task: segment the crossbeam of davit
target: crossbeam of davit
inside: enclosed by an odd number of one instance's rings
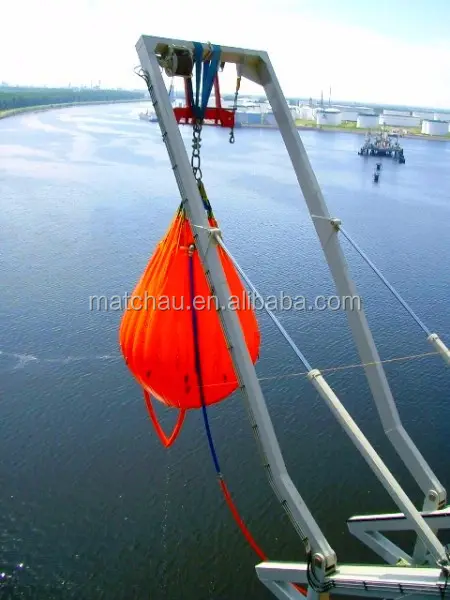
[[[257,66],[260,61],[266,62],[268,59],[268,54],[264,51],[243,49],[239,48],[225,46],[221,45],[221,62],[236,64],[245,64],[249,66]],[[182,40],[167,38],[159,38],[143,35],[140,39],[137,45],[143,44],[148,53],[159,55],[165,54],[170,46],[180,47],[184,47],[194,52],[194,46],[193,42]],[[205,58],[209,50],[207,44],[203,44]]]

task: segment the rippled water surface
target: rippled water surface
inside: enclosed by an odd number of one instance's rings
[[[254,600],[273,597],[258,583],[254,570],[257,559],[240,534],[221,498],[199,412],[190,413],[178,443],[164,451],[153,432],[139,391],[119,355],[117,339],[120,311],[89,311],[89,296],[130,293],[178,205],[179,196],[158,127],[138,120],[136,106],[80,107],[0,120],[0,269],[2,296],[0,311],[0,598],[111,600]],[[333,215],[341,218],[345,227],[425,321],[449,343],[450,223],[450,144],[405,139],[406,166],[384,161],[379,186],[372,184],[373,162],[356,155],[363,138],[353,134],[306,132],[301,135]],[[204,180],[228,246],[263,294],[304,295],[307,299],[335,293],[321,250],[280,137],[277,131],[237,130],[235,145],[228,144],[228,132],[208,127],[202,148]],[[395,508],[306,380],[301,365],[266,316],[258,312],[264,345],[257,368],[290,474],[342,561],[374,560],[347,532],[345,520],[351,515]],[[271,559],[303,560],[302,546],[267,484],[241,397],[237,394],[210,410],[211,425],[223,469],[237,505],[259,543]],[[386,363],[385,367],[404,423],[443,483],[448,483],[449,372],[438,357]],[[343,246],[383,360],[431,352],[424,335],[344,240]],[[279,317],[313,366],[327,368],[359,363],[342,311],[289,311]],[[419,506],[422,495],[386,442],[361,368],[327,372],[327,379]],[[161,410],[166,427],[174,419]],[[190,130],[182,129],[188,147]]]

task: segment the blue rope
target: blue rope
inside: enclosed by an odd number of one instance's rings
[[[195,297],[194,272],[194,255],[192,254],[189,258],[189,276],[191,303],[191,307],[193,334],[194,346],[195,368],[199,386],[200,402],[201,400],[203,418],[211,454],[217,475],[221,478],[221,471],[217,455],[212,438],[204,395],[203,381],[201,367],[199,344],[199,340],[197,314],[194,301]]]
[[[212,45],[212,57],[203,62],[203,45],[198,42],[193,42],[194,48],[194,59],[196,78],[195,103],[193,100],[194,96],[192,83],[192,79],[188,79],[188,93],[191,100],[192,98],[192,106],[194,115],[197,119],[202,120],[205,114],[213,86],[215,77],[219,71],[220,61],[221,50],[219,45]]]
[[[195,111],[198,110],[199,104],[201,72],[203,59],[203,45],[197,42],[194,42],[194,62],[196,69],[196,89],[194,109]]]
[[[219,68],[220,54],[220,46],[213,46],[212,55],[211,59],[203,62],[203,45],[197,42],[193,42],[194,48],[194,59],[196,70],[196,83],[195,102],[192,107],[196,118],[202,120],[204,117],[216,74]],[[198,381],[200,398],[204,423],[211,454],[217,475],[221,476],[220,466],[211,433],[204,394],[203,381],[201,366],[197,315],[194,302],[195,298],[194,271],[194,255],[189,256],[189,275],[191,299],[191,307],[193,334],[194,348],[195,368]],[[200,190],[204,206],[207,211],[209,217],[212,213],[210,203],[206,196],[206,193],[202,187]],[[190,99],[193,98],[192,80],[188,80],[188,92]],[[202,84],[202,100],[201,107],[199,104],[201,82]]]
[[[263,562],[268,560],[265,554],[256,542],[240,516],[236,506],[234,503],[227,485],[221,473],[219,462],[212,438],[207,412],[204,394],[202,373],[201,369],[199,343],[197,315],[194,303],[195,296],[194,291],[194,254],[189,255],[189,274],[192,320],[194,344],[195,368],[198,380],[200,397],[202,408],[203,418],[209,446],[214,465],[221,489],[228,507],[234,519],[245,538],[252,548],[258,555]],[[295,584],[292,585],[306,597],[307,593]]]
[[[192,80],[190,77],[187,81],[187,91],[188,99],[187,97],[188,106],[192,106],[193,108],[194,104],[193,91]]]
[[[221,52],[220,46],[216,45],[212,45],[212,57],[205,66],[204,73],[204,79],[202,93],[202,108],[203,116],[206,110],[207,106],[211,93],[214,83],[214,81],[219,69]]]
[[[209,97],[209,95],[206,99],[206,105],[205,102],[205,90],[207,89],[208,83],[208,77],[211,61],[210,63],[210,59],[206,59],[203,64],[202,83],[202,93],[201,98],[202,100],[201,105],[201,109],[206,108]]]

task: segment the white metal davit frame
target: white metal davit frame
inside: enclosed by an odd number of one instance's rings
[[[396,599],[403,594],[423,596],[441,594],[449,576],[449,554],[437,537],[437,529],[450,529],[450,511],[446,510],[446,492],[402,426],[399,415],[365,316],[362,308],[347,311],[350,326],[380,416],[385,433],[425,495],[423,514],[417,510],[317,369],[313,369],[286,333],[279,327],[288,342],[307,368],[308,377],[354,444],[399,508],[400,514],[351,518],[348,523],[349,530],[390,564],[386,566],[339,566],[334,552],[288,474],[256,373],[247,349],[237,313],[230,308],[230,292],[217,251],[212,251],[211,241],[222,246],[250,286],[250,282],[226,248],[218,231],[210,229],[201,195],[173,111],[161,72],[161,66],[176,71],[176,49],[193,53],[195,45],[189,41],[142,36],[136,47],[186,213],[195,232],[195,243],[214,294],[223,308],[218,311],[229,346],[234,367],[249,411],[252,427],[263,452],[266,471],[276,493],[306,545],[309,557],[306,563],[282,563],[264,562],[256,567],[258,577],[278,598],[286,600],[300,598],[301,594],[288,583],[307,584],[309,597],[327,594],[332,587],[334,593]],[[350,277],[338,235],[341,222],[331,217],[269,58],[266,52],[227,47],[220,47],[220,63],[236,63],[242,76],[262,86],[269,101],[319,238],[339,295],[356,297],[356,288]],[[379,532],[394,530],[412,530],[418,535],[414,553],[411,557]],[[210,45],[202,44],[204,58],[212,51]],[[408,568],[398,567],[399,561]]]

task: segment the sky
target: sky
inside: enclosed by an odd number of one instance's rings
[[[266,50],[286,96],[319,98],[322,89],[326,100],[331,86],[332,99],[337,100],[450,108],[450,37],[447,32],[450,21],[450,0],[281,0],[233,0],[191,3],[184,0],[171,0],[165,3],[148,0],[15,0],[4,9],[0,23],[0,80],[12,84],[61,86],[101,83],[102,87],[141,88],[144,84],[133,71],[139,62],[135,47],[142,34]],[[231,65],[222,74],[221,86],[223,92],[234,92],[235,68]],[[246,82],[242,87],[242,93],[258,93],[258,87]]]

